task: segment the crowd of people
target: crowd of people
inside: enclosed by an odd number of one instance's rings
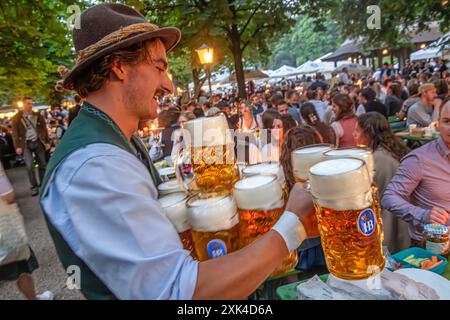
[[[216,93],[201,102],[192,100],[185,104],[167,101],[162,104],[158,119],[159,126],[163,128],[156,141],[153,134],[150,139],[150,155],[154,162],[169,158],[172,164],[182,147],[182,129],[185,122],[194,119],[222,114],[227,117],[230,129],[235,130],[235,142],[246,145],[245,157],[238,158],[238,163],[248,165],[264,162],[280,162],[285,172],[287,184],[291,189],[295,183],[292,171],[290,153],[297,148],[313,144],[328,143],[340,148],[366,146],[373,152],[376,166],[376,180],[383,203],[382,214],[384,230],[384,244],[393,252],[397,252],[422,241],[419,230],[426,223],[434,222],[450,225],[449,184],[450,179],[449,152],[450,141],[449,126],[450,103],[448,98],[449,72],[441,68],[430,74],[430,68],[415,72],[417,66],[408,62],[404,69],[394,74],[386,63],[381,70],[381,78],[377,80],[378,74],[363,77],[348,74],[346,69],[335,77],[340,80],[332,87],[333,79],[327,82],[319,73],[310,84],[287,82],[280,86],[274,86],[267,90],[265,85],[245,99],[241,99],[233,93]],[[388,119],[393,116],[407,125],[414,124],[418,127],[425,127],[433,124],[440,128],[440,138],[417,149],[418,145],[409,145],[393,133]]]
[[[120,4],[98,4],[84,11],[80,17],[84,27],[76,31],[73,41],[78,58],[74,67],[65,74],[60,86],[85,98],[83,105],[74,108],[75,120],[71,123],[69,111],[54,108],[52,115],[32,111],[33,101],[25,98],[24,108],[11,120],[12,150],[24,159],[28,171],[33,196],[41,186],[40,204],[59,258],[65,268],[75,265],[80,269],[81,290],[87,299],[244,299],[256,290],[290,252],[300,250],[300,262],[309,261],[305,268],[325,262],[319,257],[303,260],[306,250],[321,252],[312,197],[294,178],[291,154],[297,148],[326,142],[337,147],[368,147],[373,153],[376,171],[375,178],[381,201],[385,245],[392,253],[422,242],[424,223],[450,224],[450,100],[448,96],[449,73],[444,67],[415,69],[411,64],[399,73],[392,72],[388,64],[376,76],[362,77],[345,69],[328,82],[319,74],[312,83],[287,82],[282,86],[258,88],[251,83],[248,99],[242,99],[232,92],[215,94],[188,101],[159,98],[173,92],[173,84],[168,75],[166,53],[180,41],[181,33],[177,28],[166,28],[163,33],[134,9]],[[178,233],[167,217],[158,199],[158,186],[162,183],[153,163],[163,160],[174,160],[185,142],[182,129],[189,120],[220,115],[225,115],[230,129],[237,131],[235,147],[243,146],[246,151],[237,163],[245,165],[268,161],[279,162],[283,169],[289,193],[284,211],[271,229],[248,246],[216,259],[197,261],[184,249]],[[393,133],[388,120],[391,115],[421,127],[435,123],[440,133],[437,139],[411,151],[404,141]],[[52,293],[36,294],[31,274],[38,266],[32,253],[28,260],[0,266],[0,280],[15,280],[28,299],[52,299]],[[136,131],[150,125],[147,120],[157,117],[157,128],[149,138],[149,151],[136,136]],[[13,191],[5,175],[0,172],[0,192],[6,203],[13,202]],[[48,163],[49,151],[60,141]],[[39,180],[35,173],[35,161],[39,168]]]
[[[82,100],[76,97],[77,106],[69,109],[57,106],[49,110],[32,109],[34,105],[32,97],[23,99],[23,109],[10,119],[3,119],[1,124],[0,147],[1,162],[0,167],[0,197],[8,204],[14,203],[15,197],[15,192],[4,170],[17,166],[25,165],[27,171],[32,196],[37,196],[39,192],[39,187],[43,179],[49,159],[52,153],[63,137],[70,123],[76,116]],[[50,291],[46,291],[40,294],[36,293],[35,282],[32,274],[40,265],[30,245],[30,255],[28,259],[0,266],[0,280],[15,281],[20,292],[29,300],[53,300],[54,294]],[[36,175],[36,165],[39,169]]]

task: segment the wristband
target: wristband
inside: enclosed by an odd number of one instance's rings
[[[285,242],[289,252],[296,250],[300,245],[307,237],[306,231],[303,225],[297,216],[293,213],[289,211],[285,211],[280,218],[272,228],[274,230],[281,235]]]

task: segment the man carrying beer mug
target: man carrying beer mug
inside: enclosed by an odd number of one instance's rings
[[[99,4],[81,14],[80,28],[75,28],[73,37],[78,61],[64,79],[64,88],[78,92],[86,101],[56,150],[47,168],[46,176],[42,184],[41,204],[60,259],[65,267],[76,266],[80,271],[82,293],[90,299],[242,299],[251,294],[271,273],[289,252],[295,250],[308,235],[317,235],[311,199],[299,186],[293,188],[286,211],[270,231],[243,249],[215,259],[202,262],[195,261],[183,247],[177,232],[165,215],[158,201],[156,172],[141,146],[133,142],[132,135],[138,128],[138,122],[156,117],[157,98],[172,92],[173,85],[168,78],[166,52],[175,46],[181,37],[177,28],[161,28],[147,22],[140,13],[129,7],[118,4]],[[139,158],[138,153],[147,157]]]

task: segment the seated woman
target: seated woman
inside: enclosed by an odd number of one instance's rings
[[[278,162],[280,158],[280,149],[282,141],[283,131],[283,123],[280,118],[281,118],[281,114],[275,109],[269,109],[263,113],[261,119],[263,127],[263,130],[260,130],[260,134],[258,138],[258,143],[260,148],[261,154],[261,158],[262,162]]]
[[[257,145],[255,134],[259,127],[255,116],[253,115],[251,102],[243,100],[239,105],[239,119],[237,125],[238,130],[235,133],[236,144],[235,146],[237,155],[237,159],[238,163],[247,165],[256,164],[261,162],[261,155]]]
[[[369,112],[359,116],[353,135],[357,145],[369,147],[373,151],[376,172],[375,179],[379,189],[380,199],[400,164],[400,160],[410,151],[403,141],[392,132],[389,123],[385,117],[377,112]],[[390,252],[397,252],[405,249],[410,246],[410,239],[408,231],[408,224],[387,210],[382,208],[381,215],[383,222],[384,239],[383,245],[387,246]]]
[[[195,113],[187,111],[182,111],[178,119],[178,124],[181,128],[176,130],[172,133],[173,149],[172,147],[171,157],[173,162],[174,162],[178,155],[180,151],[184,146],[183,143],[182,128],[184,128],[184,124],[188,121],[196,119]]]
[[[310,145],[322,143],[322,138],[314,128],[307,125],[301,125],[291,129],[286,134],[282,147],[280,162],[283,168],[287,187],[289,191],[292,189],[296,182],[293,172],[292,164],[291,153],[298,148]],[[322,247],[320,242],[320,238],[306,239],[298,249],[299,259],[299,263],[296,268],[307,271],[314,267],[325,267],[325,258]]]
[[[178,121],[180,115],[180,111],[175,108],[169,108],[168,110],[164,110],[159,113],[158,117],[158,121],[159,127],[164,128],[159,135],[159,136],[156,140],[152,135],[150,138],[150,151],[149,151],[151,159],[154,163],[163,160],[166,156],[171,156],[174,143],[173,138],[173,134],[176,130],[180,128]]]
[[[256,118],[253,114],[252,109],[253,108],[250,102],[248,101],[241,101],[240,105],[239,106],[239,110],[240,118],[238,123],[238,127],[241,131],[246,132],[252,132],[256,131],[259,127]]]
[[[318,115],[314,105],[308,102],[303,104],[300,110],[303,121],[308,125],[312,127],[321,135],[322,139],[322,143],[326,143],[335,144],[336,140],[335,134],[332,128],[321,121]]]
[[[354,147],[355,143],[353,137],[353,133],[357,120],[355,113],[354,102],[352,98],[347,94],[336,94],[332,99],[332,105],[333,111],[335,115],[335,119],[331,126],[335,133],[336,137],[336,141],[335,145],[338,147]]]

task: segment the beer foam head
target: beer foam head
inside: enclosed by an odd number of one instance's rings
[[[280,163],[274,163],[264,162],[257,164],[248,166],[244,168],[242,172],[245,177],[248,177],[256,175],[276,175],[279,182],[282,187],[286,186],[285,185],[285,178],[283,168],[278,164]]]
[[[233,192],[238,208],[244,210],[269,210],[281,208],[284,206],[283,195],[282,189],[275,175],[255,175],[238,181],[234,186]]]
[[[291,155],[293,172],[295,178],[298,178],[304,180],[308,180],[309,170],[312,166],[319,162],[323,160],[323,153],[332,149],[332,145],[328,144],[317,144],[313,145],[304,147],[294,150]]]
[[[236,225],[239,221],[236,204],[231,194],[227,193],[204,194],[196,195],[190,198],[187,203],[189,221],[193,230],[203,232],[215,232],[230,229]]]
[[[334,159],[348,157],[352,157],[357,158],[363,160],[366,164],[370,173],[372,179],[374,178],[375,170],[375,164],[373,154],[370,149],[366,148],[358,148],[341,148],[328,151],[324,153],[325,159]]]
[[[159,185],[158,184],[158,189],[161,196],[167,195],[168,194],[177,192],[181,192],[181,190],[178,181],[175,179],[165,182],[164,182]]]
[[[181,192],[177,192],[168,194],[158,199],[166,215],[171,222],[174,226],[178,233],[180,233],[190,229],[190,225],[188,220],[188,216],[187,212],[186,203],[187,195]]]
[[[187,146],[201,147],[206,146],[208,147],[228,144],[233,142],[233,140],[229,128],[228,123],[224,115],[213,117],[203,117],[188,121],[184,125],[183,137]]]
[[[340,159],[326,160],[321,162],[311,167],[310,172],[311,193],[320,206],[333,209],[340,210],[362,209],[370,206],[372,202],[371,185],[371,179],[366,165],[364,161],[356,158],[338,158]]]

